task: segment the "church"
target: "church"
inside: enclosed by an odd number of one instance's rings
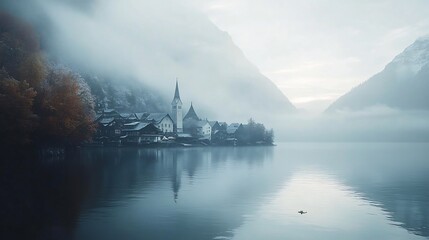
[[[210,123],[206,120],[200,119],[195,111],[192,103],[187,113],[183,118],[182,108],[183,104],[180,98],[179,88],[177,79],[176,84],[175,91],[173,99],[171,103],[172,109],[171,116],[173,120],[174,124],[174,132],[178,135],[189,134],[193,137],[197,138],[200,140],[206,140],[211,141],[211,131],[212,131]]]

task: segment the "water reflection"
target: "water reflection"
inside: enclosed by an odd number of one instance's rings
[[[242,226],[234,230],[232,239],[282,239],[286,236],[291,239],[337,239],[423,239],[420,237],[410,235],[405,229],[394,226],[394,222],[388,221],[388,216],[382,209],[369,203],[359,195],[329,176],[319,173],[312,172],[308,173],[299,172],[294,174],[281,190],[269,201],[263,204],[257,212],[247,219]],[[297,209],[304,209],[309,212],[303,215],[297,214]]]
[[[288,143],[276,147],[234,148],[146,149],[84,149],[70,159],[37,161],[25,159],[1,167],[1,239],[169,239],[173,236],[177,239],[285,239],[330,239],[334,238],[353,239],[417,239],[421,236],[428,237],[429,195],[427,186],[429,182],[428,144],[330,144]],[[297,210],[306,210],[309,214],[299,215]]]

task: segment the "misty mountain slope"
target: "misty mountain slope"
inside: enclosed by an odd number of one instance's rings
[[[330,106],[326,111],[331,112],[337,110],[359,110],[376,105],[385,105],[389,107],[405,110],[429,110],[429,36],[418,39],[390,62],[383,71],[375,75],[368,80],[341,97]]]
[[[139,112],[143,110],[149,112],[165,112],[169,111],[170,107],[168,102],[161,98],[159,93],[138,82],[123,81],[120,85],[116,78],[116,81],[104,76],[95,74],[85,73],[81,75],[88,85],[95,101],[95,109],[97,112],[105,108],[113,108],[123,112]]]
[[[203,14],[194,6],[186,1],[180,3],[172,0],[148,1],[129,0],[123,1],[103,0],[93,0],[90,4],[70,1],[32,0],[33,5],[40,9],[29,11],[23,4],[13,3],[11,9],[33,22],[48,35],[42,38],[46,40],[44,44],[50,50],[50,54],[59,57],[61,61],[84,71],[95,72],[113,79],[121,79],[111,84],[120,86],[123,79],[136,79],[160,95],[165,102],[170,102],[173,94],[176,77],[178,77],[181,95],[186,111],[192,101],[200,115],[212,118],[221,118],[226,120],[245,119],[275,113],[294,112],[295,108],[274,84],[269,79],[262,75],[256,67],[248,61],[242,52],[233,42],[229,35],[219,29]]]

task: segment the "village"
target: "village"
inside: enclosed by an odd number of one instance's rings
[[[233,123],[229,124],[225,122],[215,121],[210,121],[206,119],[201,119],[197,114],[192,103],[187,113],[183,116],[182,108],[183,104],[180,97],[178,81],[176,79],[176,84],[174,96],[171,105],[171,113],[149,113],[145,112],[131,113],[121,113],[113,109],[105,109],[98,113],[95,120],[97,125],[97,130],[92,141],[85,144],[85,146],[154,146],[158,147],[183,146],[209,146],[214,145],[225,146],[248,145],[273,145],[273,130],[266,130],[264,125],[259,123],[255,123],[251,118],[247,124],[239,123]]]

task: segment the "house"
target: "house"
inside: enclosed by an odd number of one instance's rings
[[[226,131],[229,137],[236,137],[236,134],[243,129],[243,125],[240,123],[231,123],[231,124],[227,126]]]
[[[209,123],[211,127],[212,135],[220,131],[222,131],[226,132],[227,127],[226,123],[221,125],[218,121],[209,121]]]
[[[99,117],[96,121],[96,122],[98,126],[97,131],[95,135],[95,140],[103,141],[104,142],[113,140],[120,137],[121,135],[121,126],[122,124],[114,118],[112,117]]]
[[[104,118],[111,118],[120,119],[122,118],[120,114],[120,113],[113,109],[104,109],[101,114],[102,114],[103,119]]]
[[[136,114],[134,113],[120,113],[121,119],[124,123],[128,123],[137,121],[139,120]]]
[[[209,122],[205,120],[200,120],[188,119],[184,121],[184,132],[190,134],[194,137],[201,140],[211,140],[211,128]]]
[[[224,142],[227,137],[226,128],[227,130],[227,125],[226,123],[222,124],[217,121],[209,121],[209,123],[211,127],[211,141],[216,144],[216,143],[219,144]]]
[[[220,128],[220,126],[218,122],[219,121],[209,121],[210,127],[211,125],[212,130],[218,130],[216,129]]]
[[[211,140],[211,127],[210,123],[206,120],[201,120],[196,113],[193,107],[192,102],[190,108],[188,111],[183,120],[183,129],[185,133],[188,133],[192,135],[192,136],[201,140]]]
[[[182,102],[180,98],[178,83],[176,79],[176,86],[173,100],[171,104],[171,113],[149,113],[145,112],[129,113],[120,113],[113,109],[105,109],[97,115],[96,121],[99,126],[96,137],[104,142],[114,142],[139,145],[160,142],[160,141],[175,140],[180,143],[193,143],[210,144],[210,142],[221,145],[228,144],[234,144],[248,137],[243,125],[239,123],[233,123],[229,125],[224,122],[202,120],[197,114],[193,106],[192,102],[187,113],[182,118]]]
[[[135,113],[137,120],[138,121],[143,121],[149,114],[150,113],[142,112],[138,112],[140,113]]]
[[[201,140],[211,140],[211,127],[208,121],[201,120],[196,123],[196,136]]]
[[[162,138],[162,133],[153,123],[133,122],[132,123],[128,123],[123,125],[122,133],[126,134],[126,138],[124,140],[125,143],[135,145],[148,144],[153,143],[160,142]]]
[[[151,113],[147,115],[145,119],[141,120],[141,121],[145,122],[149,122],[154,124],[157,127],[164,133],[168,134],[172,134],[174,131],[174,122],[173,120],[168,113]]]

